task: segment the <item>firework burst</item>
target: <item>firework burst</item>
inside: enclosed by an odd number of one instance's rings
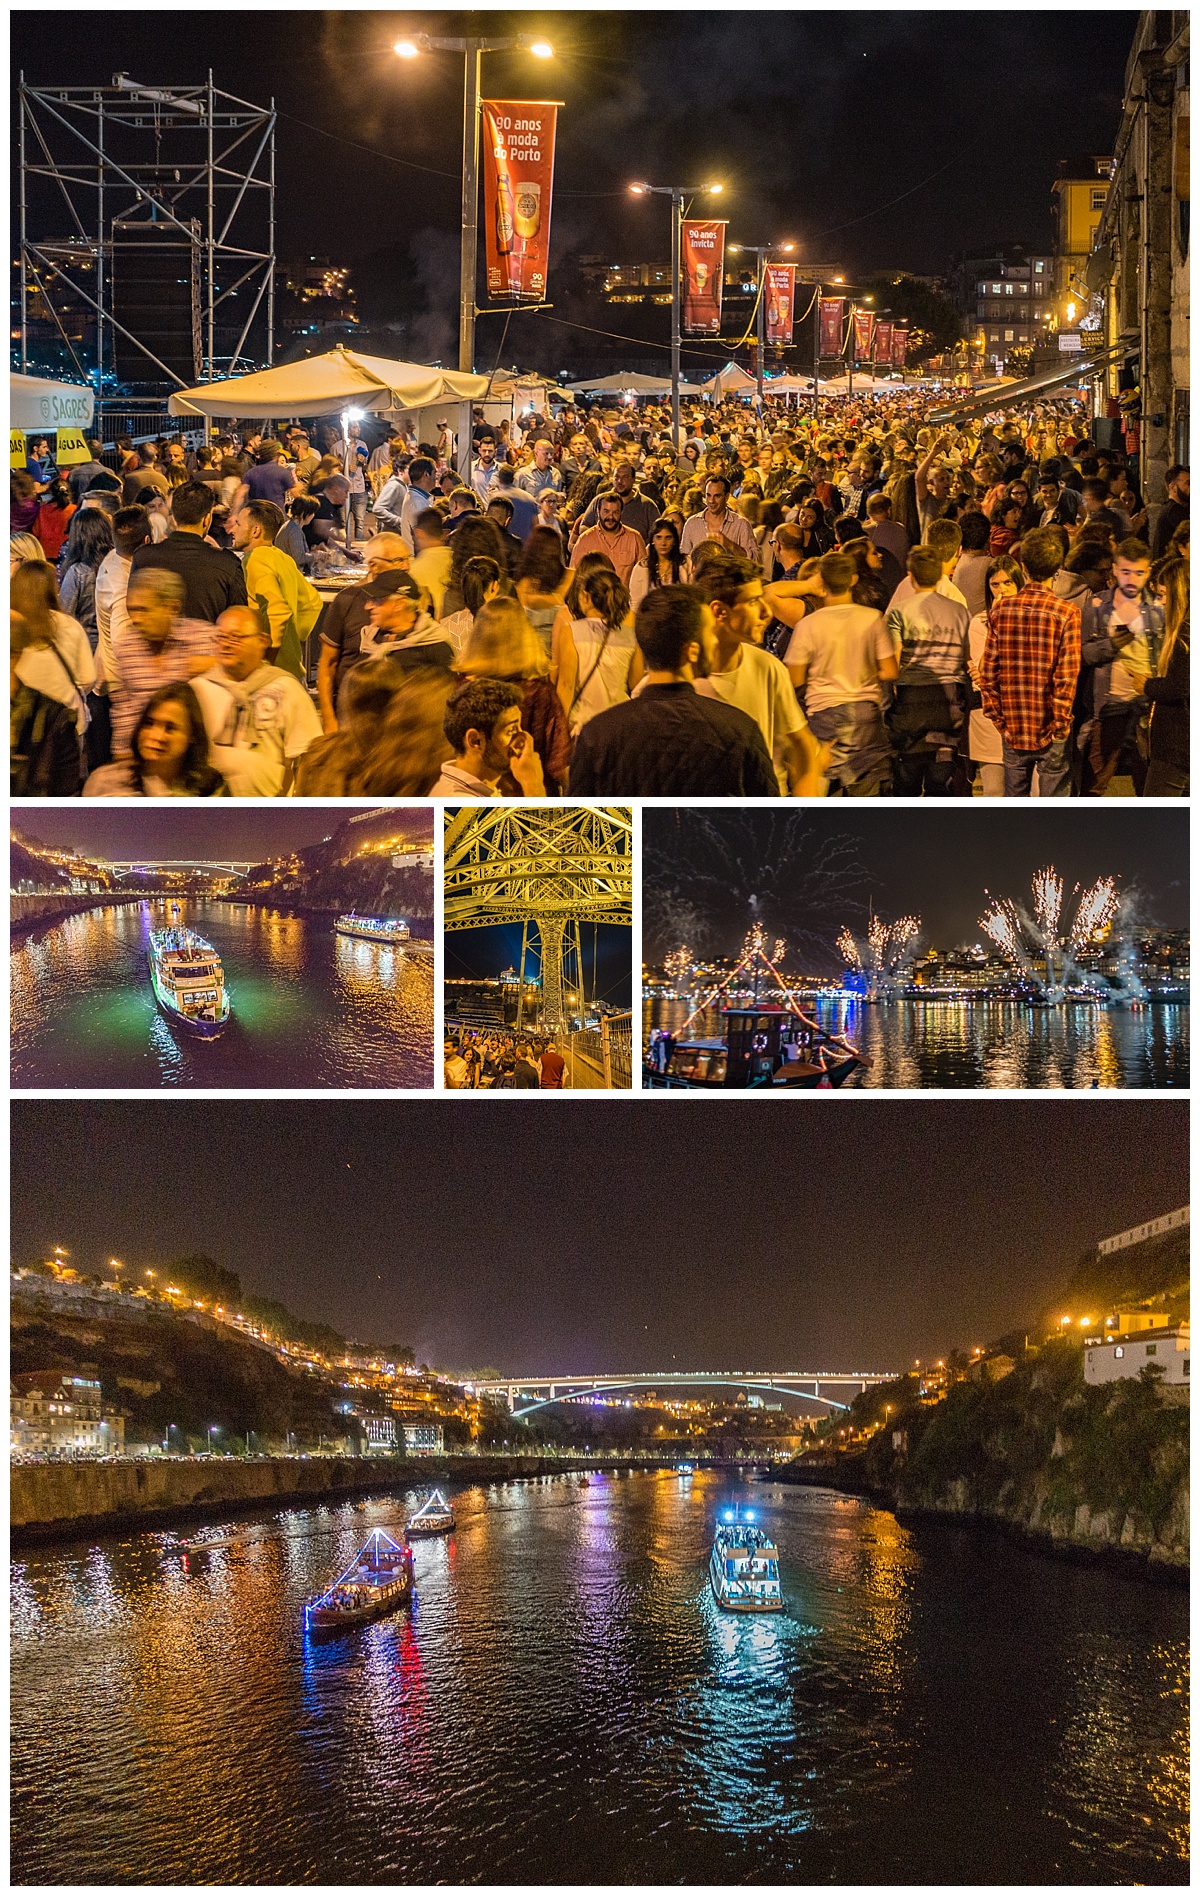
[[[980,920],[980,927],[994,941],[997,946],[1019,966],[1025,966],[1027,959],[1022,939],[1020,919],[1013,902],[995,902]]]
[[[837,938],[837,947],[850,968],[862,971],[862,959],[857,941],[848,927],[844,927]]]
[[[1033,879],[1034,915],[1045,946],[1048,950],[1057,945],[1061,921],[1064,884],[1062,878],[1051,866],[1037,872]]]
[[[1071,949],[1078,952],[1107,930],[1116,916],[1119,900],[1115,882],[1112,877],[1103,877],[1081,894],[1069,940]]]

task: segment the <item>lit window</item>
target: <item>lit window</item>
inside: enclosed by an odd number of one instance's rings
[[[1008,295],[1014,295],[1014,285],[1012,281],[1006,281],[1004,287],[1005,293]]]
[[[1037,261],[1034,265],[1034,272],[1039,275],[1043,274],[1044,266],[1042,261]]]
[[[1116,1346],[1114,1352],[1115,1359],[1122,1359],[1124,1355],[1124,1350],[1122,1346]]]
[[[1102,210],[1105,204],[1107,195],[1107,190],[1094,190],[1091,192],[1091,207],[1093,211]]]
[[[1014,330],[1011,328],[1007,328],[1004,333],[1004,338],[1006,342],[1012,342],[1014,339]]]

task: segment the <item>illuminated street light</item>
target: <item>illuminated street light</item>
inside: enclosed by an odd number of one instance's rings
[[[721,194],[724,186],[718,182],[692,188],[656,185],[640,182],[628,186],[633,195],[666,195],[672,199],[672,314],[671,369],[672,441],[676,453],[680,445],[680,405],[679,390],[680,378],[681,322],[680,291],[681,235],[685,198]]]
[[[496,51],[524,51],[542,60],[554,57],[552,45],[542,39],[532,40],[528,37],[441,37],[422,33],[395,43],[393,51],[405,61],[436,51],[458,51],[464,55],[462,222],[460,261],[458,369],[463,373],[474,373],[478,224],[478,182],[482,53]],[[468,426],[459,445],[459,472],[469,481],[471,461],[471,431]]]
[[[757,261],[756,288],[756,348],[755,355],[758,398],[761,407],[764,389],[765,341],[765,277],[766,259],[774,251],[790,253],[797,249],[793,241],[760,246],[748,245],[729,245],[732,254],[753,254]]]

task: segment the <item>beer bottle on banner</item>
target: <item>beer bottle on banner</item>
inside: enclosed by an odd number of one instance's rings
[[[502,142],[498,142],[496,148],[497,178],[496,223],[498,252],[502,255],[510,255],[514,246],[515,202],[513,187],[507,164],[507,156]]]

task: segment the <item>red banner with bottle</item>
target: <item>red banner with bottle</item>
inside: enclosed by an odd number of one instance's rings
[[[685,220],[681,227],[681,248],[683,283],[682,327],[687,334],[719,335],[721,327],[726,220]]]
[[[484,215],[487,294],[500,299],[543,301],[546,289],[557,105],[540,102],[484,100],[482,106]]]
[[[791,347],[793,342],[795,266],[791,264],[768,264],[765,270],[764,294],[766,298],[765,322],[766,326],[766,340],[769,345],[784,348]]]
[[[892,354],[891,358],[893,366],[904,368],[906,360],[908,333],[907,329],[898,325],[893,328],[892,343]]]
[[[841,356],[843,343],[842,327],[845,298],[821,299],[820,306],[820,355],[822,359]]]
[[[876,322],[874,344],[874,360],[877,365],[890,365],[892,357],[893,322],[889,319],[878,318]]]
[[[865,362],[870,360],[871,354],[872,333],[874,320],[873,313],[865,310],[855,310],[853,318],[853,349],[854,361]]]

